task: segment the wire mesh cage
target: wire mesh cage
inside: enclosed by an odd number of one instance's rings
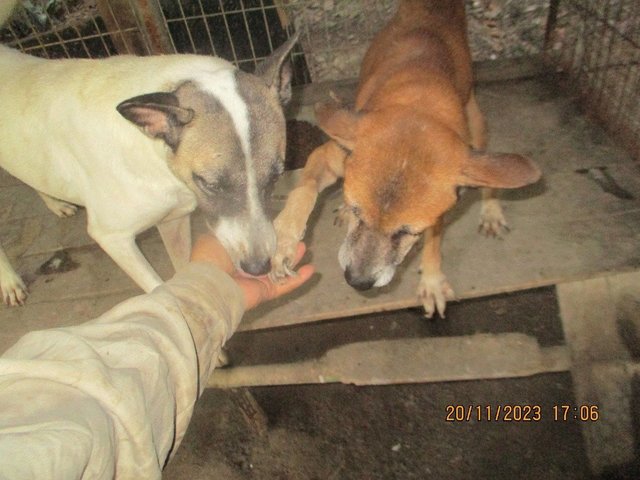
[[[142,55],[176,53],[192,53],[219,56],[233,62],[242,69],[250,71],[291,35],[292,29],[285,10],[272,0],[21,0],[11,20],[0,31],[0,42],[13,46],[27,53],[48,58],[98,58],[118,54],[131,54]],[[302,54],[299,49],[292,54],[294,69],[294,83],[298,84],[310,82]]]
[[[295,30],[301,33],[299,45],[293,53],[294,85],[354,78],[369,41],[390,17],[397,6],[397,0],[19,0],[19,7],[10,21],[0,31],[0,41],[32,54],[49,58],[74,57],[96,58],[125,53],[143,55],[179,52],[222,56],[249,72]],[[640,1],[631,0],[466,0],[470,42],[474,60],[489,60],[544,55],[549,65],[566,73],[584,98],[586,106],[622,139],[636,157],[640,157]]]
[[[640,159],[640,3],[636,0],[612,0],[604,1],[582,0],[553,0],[545,52],[550,62],[566,74],[581,96],[588,111],[598,116],[611,132],[624,142],[636,159]]]

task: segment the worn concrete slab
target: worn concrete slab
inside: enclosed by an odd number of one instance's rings
[[[570,418],[580,420],[591,468],[596,473],[602,473],[607,467],[626,464],[633,461],[636,455],[637,429],[638,419],[633,404],[636,400],[635,379],[640,369],[638,365],[638,329],[640,325],[640,272],[613,274],[609,276],[558,285],[557,292],[562,321],[573,364],[571,371],[573,379],[576,401],[569,412]]]

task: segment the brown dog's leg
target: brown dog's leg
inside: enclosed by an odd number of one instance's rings
[[[441,270],[441,259],[440,246],[443,226],[441,218],[433,227],[428,228],[425,232],[425,241],[421,265],[421,277],[418,289],[418,297],[422,301],[426,317],[431,318],[436,310],[443,319],[446,306],[446,301],[455,298],[455,294]]]
[[[334,141],[330,141],[317,148],[311,153],[303,170],[300,182],[291,192],[288,197],[284,208],[274,222],[277,238],[277,244],[276,253],[272,260],[271,278],[280,279],[294,274],[291,263],[294,257],[297,243],[303,238],[306,228],[307,221],[315,205],[318,193],[334,183],[344,175],[344,161],[348,153]]]
[[[479,231],[487,236],[498,237],[509,230],[495,190],[490,188],[482,188],[482,202],[479,226]],[[471,144],[473,148],[480,151],[484,151],[487,146],[486,123],[478,105],[473,92],[466,106],[466,111],[471,139]]]

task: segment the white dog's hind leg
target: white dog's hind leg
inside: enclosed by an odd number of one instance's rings
[[[157,227],[175,270],[176,271],[188,263],[191,251],[191,235],[190,214],[172,220],[159,223]]]
[[[74,215],[77,211],[77,206],[73,204],[60,200],[38,191],[38,193],[46,205],[53,213],[59,217],[68,217]]]
[[[12,267],[2,247],[0,245],[0,289],[2,293],[2,297],[5,304],[12,306],[23,305],[27,297],[27,290],[22,280]]]
[[[140,251],[135,242],[135,237],[131,236],[109,235],[104,235],[97,233],[89,226],[88,231],[90,235],[117,264],[123,270],[147,293],[162,283],[161,279]]]

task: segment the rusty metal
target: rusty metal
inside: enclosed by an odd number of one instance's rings
[[[145,37],[147,46],[151,54],[160,54],[172,52],[173,48],[170,40],[169,35],[160,6],[156,0],[139,0],[130,3],[139,22],[141,30]]]
[[[144,55],[150,52],[147,47],[139,29],[134,15],[131,9],[129,0],[98,0],[97,5],[98,11],[111,34],[111,39],[115,46],[119,54],[131,54]]]

